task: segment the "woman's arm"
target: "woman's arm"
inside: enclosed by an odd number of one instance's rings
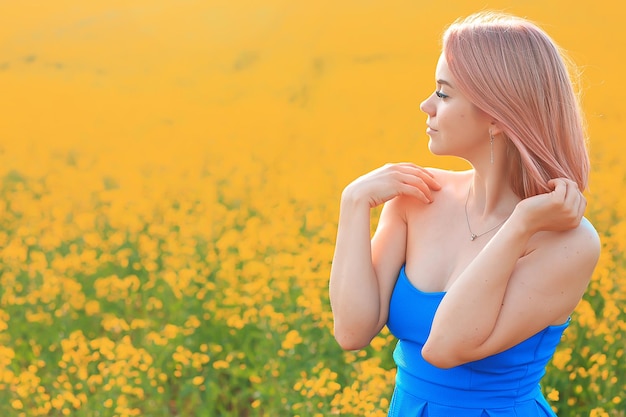
[[[557,321],[564,322],[582,297],[599,255],[599,241],[594,229],[587,221],[581,222],[586,203],[574,184],[565,180],[552,181],[554,192],[524,200],[518,204],[511,217],[451,286],[441,302],[434,319],[429,337],[422,351],[424,358],[436,366],[446,368],[493,355],[517,344]],[[551,232],[542,236],[538,247],[526,254],[530,239],[540,231]]]
[[[393,200],[384,206],[376,233],[370,243],[370,209],[368,205],[359,204],[348,197],[342,200],[337,238],[330,279],[330,298],[334,319],[334,335],[341,347],[348,350],[360,349],[368,345],[380,330],[386,321],[385,306],[388,296],[390,279],[384,268],[375,268],[372,256],[372,248],[376,240],[384,239],[390,243],[389,248],[395,248],[397,252],[388,254],[394,259],[392,263],[401,265],[402,260],[399,256],[404,257],[406,228],[394,207]]]
[[[336,340],[344,349],[353,350],[367,346],[383,327],[387,318],[389,301],[396,276],[404,259],[406,250],[406,221],[403,214],[403,206],[410,197],[428,203],[432,201],[432,190],[440,189],[439,185],[428,171],[412,164],[393,164],[382,167],[356,180],[345,189],[342,195],[338,229],[329,285],[330,300],[334,318],[334,332]],[[370,209],[386,202],[375,234],[370,242]]]

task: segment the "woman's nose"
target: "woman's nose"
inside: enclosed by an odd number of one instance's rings
[[[434,94],[434,93],[427,98],[425,100],[421,102],[420,106],[420,110],[429,115],[432,116],[434,115],[434,110],[435,108],[432,103],[431,100]]]

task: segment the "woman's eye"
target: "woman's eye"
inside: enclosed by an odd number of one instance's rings
[[[435,91],[436,96],[442,99],[449,97],[449,96],[445,94],[440,91]]]

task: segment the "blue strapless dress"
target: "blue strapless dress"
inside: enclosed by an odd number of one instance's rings
[[[388,326],[393,335],[399,339],[393,354],[397,367],[396,383],[388,415],[397,417],[555,417],[554,413],[541,393],[539,383],[545,372],[545,367],[552,357],[564,331],[569,322],[559,326],[550,326],[517,345],[496,355],[448,369],[440,369],[425,361],[420,352],[429,334],[434,315],[445,292],[422,292],[412,285],[407,277],[403,265],[391,298]]]

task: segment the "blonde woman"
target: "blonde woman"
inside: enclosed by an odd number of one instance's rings
[[[386,324],[399,341],[393,353],[398,369],[389,416],[415,417],[554,416],[538,385],[575,307],[583,295],[599,257],[600,243],[594,227],[583,217],[589,165],[581,111],[562,53],[545,32],[527,20],[508,15],[484,12],[456,22],[446,30],[435,74],[435,91],[421,104],[426,120],[430,151],[437,155],[452,155],[470,162],[472,169],[461,173],[422,167],[409,163],[388,164],[351,182],[342,194],[338,231],[330,281],[335,337],[343,349],[363,349]],[[384,204],[374,237],[370,240],[370,208]]]

